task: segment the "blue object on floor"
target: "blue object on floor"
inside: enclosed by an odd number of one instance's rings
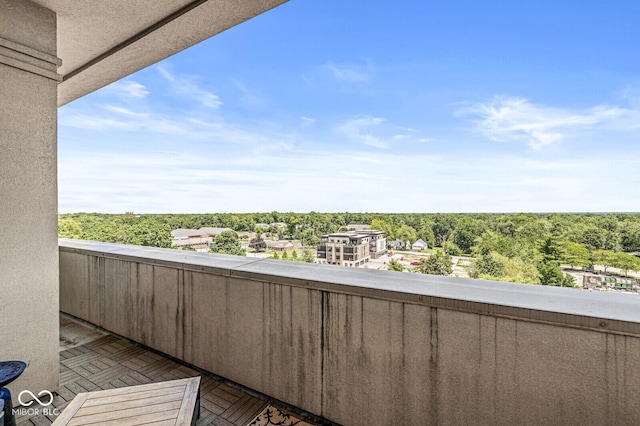
[[[21,361],[0,361],[0,401],[2,401],[2,408],[0,411],[3,415],[0,419],[0,426],[15,426],[15,418],[12,411],[12,398],[9,389],[4,387],[19,377],[24,371],[27,365]]]

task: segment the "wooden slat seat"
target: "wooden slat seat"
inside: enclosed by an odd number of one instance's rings
[[[120,425],[124,426],[148,424],[155,425],[176,425],[183,426],[194,425],[196,420],[199,416],[199,396],[200,376],[184,379],[77,394],[67,407],[55,421],[52,425]]]

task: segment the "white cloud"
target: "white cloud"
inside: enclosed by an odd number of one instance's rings
[[[344,121],[335,128],[341,135],[352,141],[368,146],[384,149],[389,148],[401,142],[419,142],[427,140],[426,138],[417,139],[417,130],[411,128],[401,127],[387,122],[387,118],[364,115]]]
[[[352,119],[345,122],[338,126],[338,130],[345,136],[354,141],[370,146],[378,148],[388,148],[390,143],[372,134],[372,129],[377,127],[386,121],[386,118],[367,116]]]
[[[59,123],[62,128],[68,128],[88,130],[107,135],[116,131],[126,132],[142,140],[150,138],[178,136],[188,140],[206,141],[218,145],[246,145],[252,147],[262,144],[269,144],[271,140],[283,140],[291,137],[272,127],[258,123],[230,123],[221,118],[212,119],[191,111],[159,112],[153,110],[153,105],[145,105],[140,108],[144,111],[139,112],[130,108],[116,105],[91,105],[74,103],[59,110]],[[93,134],[91,138],[99,138],[99,134]]]
[[[145,86],[135,81],[131,80],[122,80],[113,83],[103,89],[104,91],[131,98],[144,98],[150,93]]]
[[[167,70],[161,66],[157,66],[156,68],[161,75],[168,81],[172,83],[176,81],[176,80],[172,73]]]
[[[301,128],[304,128],[309,126],[315,123],[316,121],[315,119],[304,116],[301,116],[300,118],[302,122],[300,125]]]
[[[262,107],[268,104],[266,99],[257,92],[248,88],[244,83],[237,79],[233,78],[231,80],[240,93],[239,99],[241,104],[251,107]]]
[[[322,66],[322,69],[328,71],[333,78],[340,82],[351,83],[369,83],[371,80],[370,70],[366,69],[367,70],[358,69],[362,67],[335,64],[331,61],[329,61]],[[368,64],[366,68],[371,68]]]
[[[628,194],[629,189],[640,185],[640,177],[630,175],[627,185],[621,185],[618,175],[593,173],[605,164],[617,164],[629,168],[636,167],[638,162],[623,153],[611,153],[597,158],[581,157],[562,159],[533,159],[514,156],[488,156],[479,161],[475,156],[456,153],[435,156],[418,153],[400,153],[335,149],[303,151],[271,141],[273,148],[251,153],[244,151],[233,153],[217,148],[201,146],[192,153],[181,151],[152,151],[139,156],[127,150],[116,153],[84,153],[78,150],[60,155],[60,211],[145,212],[221,212],[282,211],[460,212],[627,211],[637,210],[636,200]]]
[[[519,140],[527,142],[530,147],[537,150],[543,147],[574,136],[581,132],[604,126],[631,128],[638,125],[640,115],[639,111],[612,106],[602,105],[584,109],[565,109],[533,104],[526,99],[515,97],[496,97],[489,102],[475,104],[460,109],[457,114],[468,116],[476,116],[476,129],[489,139],[502,142]]]
[[[129,117],[132,117],[138,119],[143,119],[149,117],[149,113],[142,113],[131,110],[131,109],[114,105],[104,105],[103,108],[110,111]]]
[[[176,75],[161,66],[157,66],[156,68],[159,72],[171,85],[172,90],[177,94],[190,98],[209,108],[216,109],[220,107],[223,103],[217,95],[195,83],[195,77],[183,75]]]
[[[392,136],[392,139],[396,141],[411,139],[412,137],[411,135],[405,134],[397,134]]]

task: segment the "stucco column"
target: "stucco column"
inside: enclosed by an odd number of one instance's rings
[[[36,394],[42,390],[57,390],[59,382],[59,274],[57,228],[57,92],[59,60],[56,56],[56,13],[26,0],[0,0],[0,322],[0,360],[24,360],[28,365],[26,372],[10,386],[15,399],[20,391],[27,389]]]

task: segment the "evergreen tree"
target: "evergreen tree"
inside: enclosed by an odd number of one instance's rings
[[[423,274],[440,275],[449,275],[452,271],[452,265],[451,256],[440,250],[436,250],[435,253],[427,258],[420,258],[420,264],[416,267],[415,271]]]
[[[391,271],[396,271],[400,272],[404,270],[404,266],[399,262],[394,259],[391,259],[387,265],[387,269]]]

